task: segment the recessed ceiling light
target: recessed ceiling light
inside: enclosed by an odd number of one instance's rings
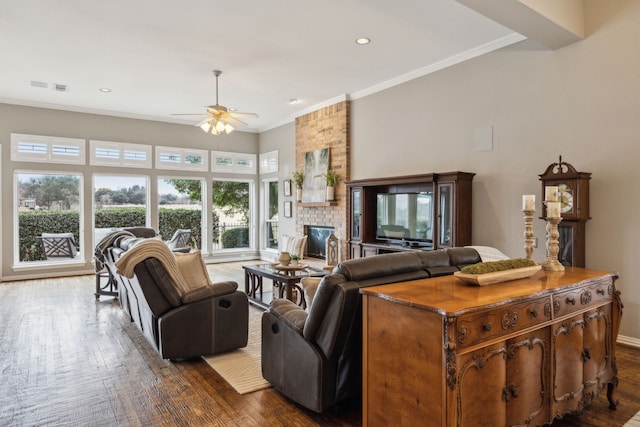
[[[105,93],[110,93],[111,91],[111,89],[109,88],[100,88],[99,91]]]
[[[289,98],[289,102],[291,105],[296,104],[300,102],[300,100],[295,98],[291,98],[290,100]]]
[[[356,43],[359,45],[365,45],[370,43],[372,41],[368,38],[364,37],[361,37],[356,39]]]

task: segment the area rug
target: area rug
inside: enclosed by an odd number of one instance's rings
[[[640,411],[634,415],[627,423],[625,423],[623,427],[640,427]]]
[[[248,344],[245,348],[239,349],[219,355],[202,358],[219,374],[240,394],[244,394],[271,387],[270,383],[263,378],[261,370],[261,320],[263,311],[251,306],[249,308],[249,329]]]

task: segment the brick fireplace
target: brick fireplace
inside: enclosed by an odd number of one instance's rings
[[[329,168],[338,172],[342,178],[335,187],[335,201],[329,202],[296,203],[296,234],[305,234],[305,226],[333,227],[335,236],[340,239],[343,254],[349,253],[346,249],[347,201],[346,187],[344,181],[349,179],[350,170],[349,165],[349,157],[350,137],[349,128],[350,102],[346,100],[296,118],[295,124],[296,140],[296,170],[303,170],[305,153],[327,147],[329,148]]]

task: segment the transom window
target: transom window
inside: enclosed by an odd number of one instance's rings
[[[81,139],[57,137],[18,134],[11,134],[11,160],[16,161],[39,162],[51,162],[69,164],[85,164],[85,140]]]
[[[100,166],[114,166],[127,167],[152,168],[151,154],[152,150],[152,145],[135,144],[94,140],[90,140],[91,157],[90,164]]]

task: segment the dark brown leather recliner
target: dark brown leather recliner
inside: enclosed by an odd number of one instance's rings
[[[134,267],[134,277],[128,278],[118,273],[115,263],[127,250],[136,250],[135,245],[139,239],[125,236],[115,240],[105,253],[106,265],[118,282],[118,290],[126,293],[124,309],[128,311],[132,320],[164,359],[179,360],[219,353],[246,346],[248,338],[248,300],[246,294],[237,290],[238,284],[232,281],[219,282],[182,295],[161,262],[155,257],[145,258]]]
[[[339,403],[361,395],[362,347],[362,314],[360,288],[363,287],[429,277],[423,269],[421,259],[412,253],[398,253],[346,261],[338,265],[330,275],[325,276],[319,285],[308,313],[296,304],[286,299],[276,299],[262,317],[262,375],[281,393],[305,407],[317,412],[322,412]]]

